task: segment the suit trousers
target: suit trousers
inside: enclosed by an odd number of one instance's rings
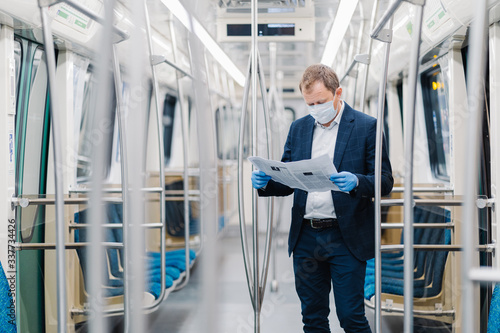
[[[325,333],[330,332],[328,317],[330,312],[329,301],[329,295],[333,284],[334,297],[337,315],[341,326],[345,332],[371,332],[368,321],[365,316],[364,299],[364,284],[366,265],[366,261],[360,261],[352,255],[344,243],[338,226],[320,229],[314,229],[308,223],[303,223],[299,238],[293,253],[293,261],[295,276],[295,287],[300,300],[305,333]]]

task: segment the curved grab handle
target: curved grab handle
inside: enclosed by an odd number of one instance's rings
[[[165,268],[166,254],[165,255],[166,247],[165,243],[166,231],[166,220],[165,205],[163,204],[165,201],[165,167],[163,137],[162,119],[163,115],[160,109],[159,86],[154,63],[150,62],[151,74],[152,74],[154,99],[155,103],[156,118],[158,147],[159,163],[159,180],[161,189],[160,196],[160,221],[162,225],[160,233],[160,266],[161,281],[160,279],[161,291],[157,300],[150,306],[147,308],[155,308],[159,306],[166,296],[165,288],[166,282],[166,272]],[[152,56],[154,52],[153,45],[151,27],[148,7],[146,1],[144,1],[144,11],[146,31],[149,55]]]
[[[263,268],[261,275],[260,291],[261,295],[260,300],[262,301],[264,296],[268,273],[269,265],[271,243],[272,243],[273,222],[274,210],[274,197],[270,197],[268,201],[267,232],[266,230],[266,242],[264,255]],[[261,69],[263,68],[260,54],[258,54],[258,72],[260,81],[261,93],[261,98],[263,103],[264,117],[266,125],[267,151],[268,157],[271,157],[273,137],[271,128],[274,128],[271,123],[266,87],[263,83],[265,82],[264,74]]]
[[[272,240],[274,205],[274,198],[270,198],[268,202],[267,231],[266,229],[266,242],[264,255],[263,268],[260,277],[256,277],[260,281],[255,281],[253,275],[258,268],[259,262],[255,263],[253,269],[250,265],[244,212],[243,173],[243,147],[245,131],[246,117],[250,78],[251,74],[259,75],[260,86],[262,97],[265,121],[266,125],[267,151],[268,155],[271,155],[272,141],[271,121],[270,119],[266,88],[264,84],[264,75],[260,68],[263,68],[259,54],[257,57],[258,63],[257,70],[252,73],[251,58],[249,62],[248,69],[249,74],[246,79],[243,98],[240,122],[240,128],[238,148],[238,202],[239,212],[240,232],[242,243],[243,256],[249,291],[254,309],[260,311],[266,285],[269,266],[270,251]],[[255,304],[255,292],[259,292],[259,304]]]
[[[240,126],[238,148],[238,202],[239,218],[240,232],[245,270],[250,294],[254,308],[255,310],[253,287],[252,269],[251,269],[249,261],[247,237],[245,224],[243,192],[243,152],[246,117],[250,81],[251,65],[251,59],[250,57],[247,72],[248,74],[245,80],[243,99],[240,120]]]

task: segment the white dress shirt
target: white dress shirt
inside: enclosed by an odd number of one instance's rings
[[[325,154],[327,154],[333,162],[334,153],[337,137],[339,125],[344,109],[344,103],[342,100],[342,105],[334,121],[327,127],[325,127],[317,122],[316,122],[314,130],[312,143],[311,158],[315,158]],[[308,192],[304,218],[307,219],[313,219],[336,218],[335,210],[331,193],[331,191],[327,191],[323,192]]]

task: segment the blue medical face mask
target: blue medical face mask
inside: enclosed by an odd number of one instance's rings
[[[333,100],[322,104],[312,105],[308,105],[308,110],[311,115],[317,122],[321,124],[325,124],[332,120],[336,115],[337,113],[333,105]]]

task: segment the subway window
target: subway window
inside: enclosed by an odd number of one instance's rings
[[[238,145],[239,139],[240,117],[239,113],[230,106],[226,104],[225,106],[216,110],[215,115],[217,134],[217,142],[218,156],[221,160],[223,158],[233,160],[237,160]],[[247,155],[249,141],[246,134],[245,139],[244,152]],[[250,130],[249,126],[249,122],[246,123],[246,133]]]
[[[425,119],[431,168],[434,176],[439,179],[449,181],[450,153],[449,107],[448,106],[448,96],[447,89],[440,66],[436,66],[421,74],[421,79]]]
[[[404,117],[403,108],[404,110],[403,101],[403,80],[401,79],[397,82],[396,86],[399,104],[400,110],[401,120],[401,124],[404,134]]]
[[[100,141],[108,143],[108,152],[112,151],[114,125],[115,119],[116,102],[114,84],[110,87],[111,99],[111,108],[112,110],[109,121],[100,125],[100,128],[94,130],[93,125],[96,110],[92,102],[96,100],[97,88],[97,81],[91,64],[86,72],[82,104],[80,126],[80,131],[78,147],[77,170],[77,182],[84,182],[90,180],[92,166],[91,164],[92,146]],[[113,154],[109,153],[105,155],[107,159],[102,167],[104,168],[104,175],[108,176],[111,164]],[[105,136],[107,136],[105,141]]]
[[[292,122],[296,120],[296,114],[294,109],[288,106],[284,107],[285,128],[288,129],[290,126]]]
[[[16,93],[18,93],[19,89],[20,74],[22,55],[22,46],[20,41],[16,39],[14,41],[14,50],[15,70],[15,76],[16,82],[15,80]]]
[[[163,107],[163,119],[164,137],[163,135],[164,144],[165,164],[168,165],[171,157],[172,146],[173,132],[174,126],[175,109],[177,102],[177,97],[170,94],[166,94],[165,97]]]

